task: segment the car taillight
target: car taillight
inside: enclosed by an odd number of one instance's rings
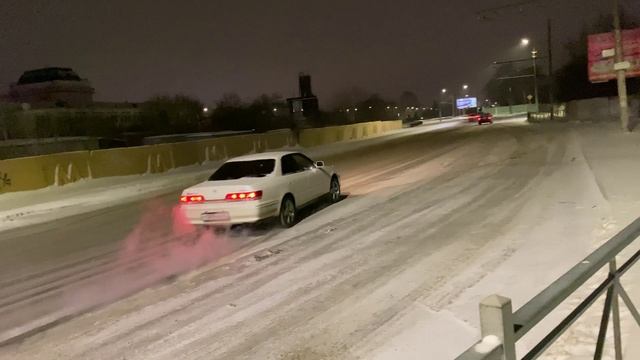
[[[252,192],[230,193],[225,196],[225,200],[232,201],[254,200],[257,200],[262,198],[263,191],[252,191]]]
[[[197,203],[204,202],[205,200],[204,196],[200,195],[184,195],[180,197],[180,202],[183,203]]]

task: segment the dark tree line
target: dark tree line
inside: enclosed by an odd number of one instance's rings
[[[206,108],[200,101],[183,95],[154,97],[143,103],[140,108],[141,126],[140,130],[154,134],[186,133],[193,132],[233,130],[252,130],[260,132],[274,129],[291,127],[286,104],[280,95],[262,95],[249,103],[244,103],[237,94],[229,93],[223,95],[214,108]]]
[[[551,81],[553,81],[555,100],[563,102],[578,99],[598,97],[617,96],[617,85],[615,81],[611,81],[603,83],[591,83],[588,78],[588,35],[613,31],[612,26],[613,22],[611,15],[601,15],[595,22],[585,27],[579,37],[565,43],[564,48],[569,52],[569,61],[558,69],[550,76],[547,72],[546,60],[542,59],[538,60],[538,80],[540,103],[548,102]],[[497,101],[499,105],[520,104],[529,102],[527,96],[534,93],[534,85],[532,77],[526,77],[510,79],[500,79],[507,77],[525,76],[533,74],[532,63],[527,62],[514,64],[503,64],[496,67],[494,77],[486,84],[485,93],[491,101]],[[637,15],[621,14],[622,29],[628,29],[639,27]],[[629,94],[638,94],[640,90],[640,78],[627,78],[627,85]]]
[[[586,27],[578,38],[565,44],[565,49],[570,53],[570,61],[559,69],[555,75],[556,92],[558,100],[565,101],[587,98],[611,96],[617,96],[617,85],[615,81],[594,84],[589,81],[588,76],[588,47],[587,36],[590,34],[609,32],[613,31],[612,26],[613,21],[610,15],[602,15],[593,23]],[[623,29],[631,29],[639,26],[637,16],[623,13],[621,15],[621,23]],[[640,80],[637,78],[627,78],[628,93],[633,94],[637,94],[640,90]]]

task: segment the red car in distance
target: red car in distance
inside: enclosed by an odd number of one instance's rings
[[[483,124],[483,123],[487,123],[492,124],[493,122],[493,115],[489,113],[486,113],[482,112],[480,113],[476,113],[468,114],[468,121],[471,122],[477,122],[479,126]]]

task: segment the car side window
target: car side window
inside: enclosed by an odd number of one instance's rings
[[[309,170],[314,168],[315,167],[314,162],[305,156],[301,154],[293,154],[293,156],[300,169],[304,171],[305,170]]]
[[[282,175],[286,175],[298,172],[303,170],[304,169],[300,168],[297,162],[291,153],[282,157],[281,159]]]

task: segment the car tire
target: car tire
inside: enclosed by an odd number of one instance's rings
[[[330,187],[328,196],[331,203],[337,203],[341,198],[341,189],[339,180],[337,176],[333,176],[331,179],[330,183]]]
[[[290,195],[286,195],[283,199],[280,208],[279,216],[278,218],[280,226],[285,228],[289,228],[295,225],[297,213],[297,211],[293,197]]]

